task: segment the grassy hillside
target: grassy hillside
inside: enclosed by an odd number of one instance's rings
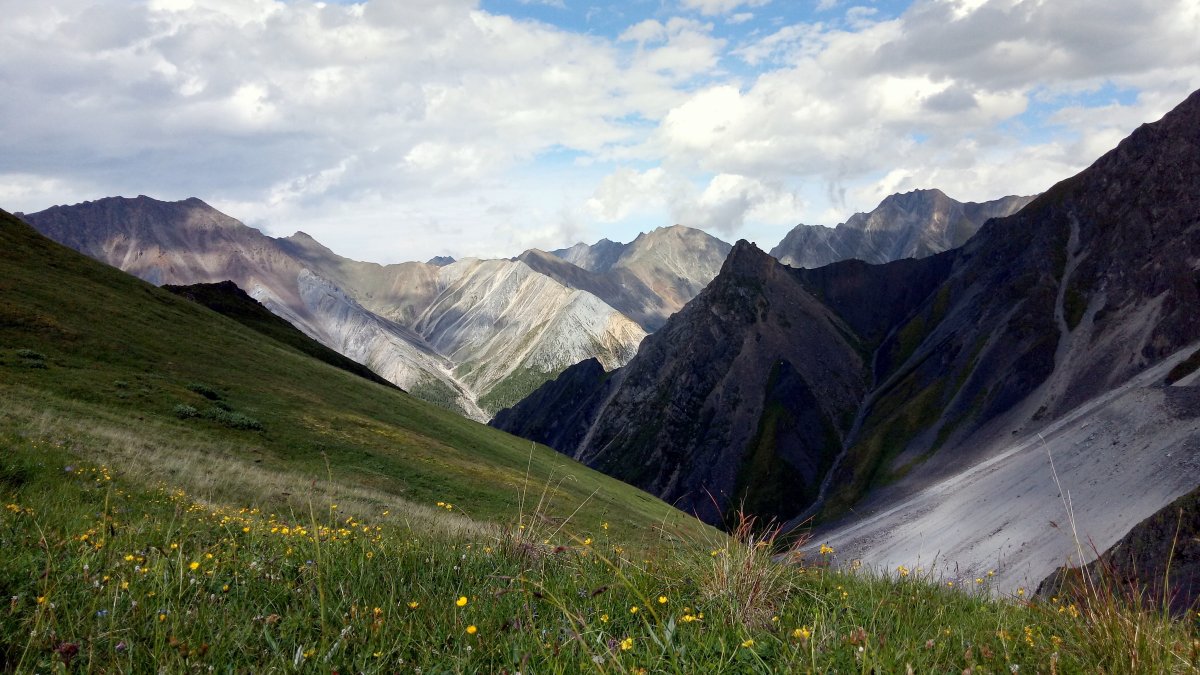
[[[213,312],[51,242],[11,216],[0,212],[0,429],[74,448],[83,458],[101,462],[141,482],[168,480],[202,499],[279,508],[307,508],[299,496],[314,479],[353,491],[347,507],[374,513],[385,508],[412,522],[430,520],[476,530],[517,520],[522,486],[546,487],[555,512],[567,515],[577,509],[580,522],[606,522],[623,536],[651,541],[653,523],[698,532],[693,520],[645,494],[577,464],[552,451],[458,417],[391,388],[375,384],[318,361]],[[436,506],[437,501],[457,505],[453,512]]]
[[[771,562],[775,542],[745,525],[733,541],[646,495],[556,455],[306,356],[220,315],[66,250],[0,212],[0,598],[0,672],[420,672],[425,673],[746,672],[1193,672],[1200,657],[1194,626],[1109,601],[1077,605],[990,597],[987,578],[955,579],[934,570],[894,570],[889,577],[839,570],[834,551],[792,567]]]
[[[339,503],[314,499],[308,512],[290,513],[210,503],[166,484],[154,490],[132,485],[105,467],[80,463],[64,448],[7,435],[0,467],[0,588],[9,606],[0,613],[0,672],[176,672],[671,673],[839,672],[844,673],[1141,673],[1194,672],[1200,655],[1190,625],[1107,602],[1092,605],[991,599],[987,579],[939,579],[927,570],[897,570],[893,579],[831,569],[832,550],[805,566],[786,567],[769,561],[772,542],[743,531],[738,543],[679,542],[647,557],[597,523],[585,539],[553,536],[554,524],[533,519],[526,528],[452,535],[434,527],[417,531],[388,521],[387,511],[347,518]],[[540,545],[543,535],[564,542],[554,547]]]

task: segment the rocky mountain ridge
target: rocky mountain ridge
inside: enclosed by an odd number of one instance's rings
[[[935,188],[892,195],[884,199],[877,208],[868,213],[857,213],[835,228],[801,224],[792,229],[777,246],[770,251],[772,256],[792,267],[815,268],[843,260],[855,259],[877,264],[908,258],[921,258],[961,246],[969,240],[988,219],[1010,215],[1032,201],[1033,197],[1008,196],[982,203],[958,202]]]
[[[22,216],[38,230],[63,244],[157,284],[213,283],[229,279],[314,339],[361,363],[414,394],[480,420],[513,403],[569,365],[594,357],[610,369],[629,361],[647,330],[655,328],[714,276],[729,245],[696,230],[670,227],[618,246],[623,258],[593,272],[536,249],[510,260],[436,258],[427,263],[373,264],[343,258],[301,231],[287,238],[270,238],[194,198],[170,204],[139,195],[136,199],[109,198]]]

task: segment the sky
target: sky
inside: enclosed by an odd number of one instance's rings
[[[347,257],[387,263],[441,256],[511,257],[530,247],[552,249],[605,238],[628,242],[640,232],[676,223],[701,228],[728,241],[746,238],[769,250],[797,223],[833,225],[897,192],[936,187],[962,202],[1038,192],[1084,168],[1142,123],[1156,120],[1200,86],[1200,0],[573,0],[0,0],[5,26],[0,61],[0,209],[25,212],[117,195],[173,200],[195,197],[275,237],[303,230]]]

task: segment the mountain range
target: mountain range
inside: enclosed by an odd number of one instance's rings
[[[59,206],[21,217],[52,239],[156,284],[212,283],[231,280],[272,311],[326,346],[368,367],[409,392],[478,420],[487,420],[493,411],[512,404],[564,368],[586,358],[598,358],[608,369],[622,365],[632,357],[647,330],[657,327],[715,275],[729,245],[695,229],[668,227],[638,236],[602,268],[586,269],[542,251],[529,251],[512,260],[445,259],[388,265],[360,262],[341,257],[301,231],[287,238],[271,238],[195,199],[168,203],[141,196],[133,199],[110,198],[69,206]]]
[[[1001,587],[1033,585],[1077,550],[1059,522],[1103,550],[1141,520],[1200,484],[1200,397],[1192,383],[1200,335],[1200,91],[1156,123],[1144,125],[1090,167],[1029,201],[1019,197],[967,208],[940,223],[966,222],[1001,203],[1027,202],[1017,213],[985,221],[965,244],[936,254],[875,265],[852,259],[813,269],[788,268],[746,241],[736,244],[720,273],[704,291],[644,342],[637,356],[617,372],[600,374],[593,362],[572,367],[492,424],[542,442],[719,524],[739,507],[804,528],[845,555],[877,566],[954,564],[964,575],[997,568]],[[880,210],[901,213],[913,203],[941,201],[937,192],[897,196]],[[865,216],[834,230],[888,231]],[[805,259],[779,255],[803,267]]]
[[[20,215],[40,232],[72,248],[156,284],[192,284],[231,281],[269,309],[321,343],[370,369],[419,397],[481,421],[518,401],[571,365],[594,357],[608,371],[631,360],[644,336],[661,327],[716,276],[731,246],[698,230],[677,225],[646,232],[627,244],[604,240],[549,252],[531,249],[512,259],[485,260],[438,257],[429,261],[382,265],[343,258],[302,231],[284,239],[266,236],[196,199],[168,203],[143,196],[135,198],[109,198]],[[1023,204],[1022,198],[1007,198],[981,205],[960,203],[935,190],[891,196],[871,214],[857,214],[836,229],[798,225],[777,249],[793,248],[803,232],[830,232],[840,243],[824,255],[873,260],[925,256],[953,245],[945,232],[972,233],[979,213],[1001,213]]]
[[[877,264],[908,258],[920,258],[963,246],[989,218],[1011,215],[1034,199],[1027,196],[1009,196],[982,203],[958,202],[936,189],[926,189],[888,196],[872,212],[855,214],[834,228],[817,225],[797,225],[769,252],[776,259],[792,267],[815,268],[844,260],[855,259]]]

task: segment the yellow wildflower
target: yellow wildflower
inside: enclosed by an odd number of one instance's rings
[[[668,598],[666,596],[660,595],[658,598],[658,603],[661,604],[665,604],[668,602]]]
[[[188,566],[191,571],[195,571],[196,570],[200,567],[200,563],[195,561],[193,561]]]
[[[467,605],[468,601],[467,596],[460,596],[455,603],[459,607],[463,607]]]
[[[819,549],[820,555],[829,555],[835,553],[835,550],[827,544],[822,544]]]
[[[416,601],[410,601],[407,606],[411,609],[416,609],[419,607],[420,603]]]
[[[468,634],[472,635],[476,634],[478,629],[475,625],[469,625],[466,630]]]
[[[627,651],[633,648],[633,639],[628,637],[621,641],[620,646],[621,651]]]
[[[799,627],[794,630],[792,634],[794,638],[802,640],[808,640],[811,636],[811,630],[807,627]]]
[[[755,645],[755,641],[750,637],[741,643],[741,646],[745,648],[751,648]]]
[[[638,606],[634,605],[636,606],[631,606],[629,610],[631,614],[637,614],[639,610]]]

